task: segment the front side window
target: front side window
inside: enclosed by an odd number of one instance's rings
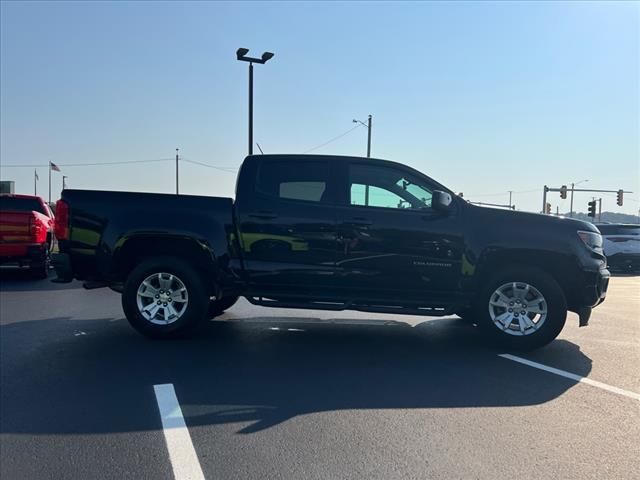
[[[266,161],[261,165],[258,180],[257,191],[277,198],[312,202],[325,202],[327,198],[329,174],[328,161],[307,161],[284,160],[280,161]]]
[[[403,170],[385,166],[357,164],[352,164],[349,172],[350,188],[350,204],[360,206],[417,210],[431,207],[432,189],[427,183]]]

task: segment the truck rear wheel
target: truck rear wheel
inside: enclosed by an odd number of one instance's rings
[[[206,319],[209,298],[200,275],[187,263],[180,259],[172,257],[153,257],[143,261],[134,268],[125,282],[122,298],[122,306],[129,323],[139,332],[151,338],[171,338],[180,336],[192,329]]]
[[[539,270],[525,266],[511,268],[494,276],[487,284],[478,298],[475,311],[478,324],[492,343],[508,350],[519,350],[524,351],[539,348],[553,341],[559,334],[565,324],[567,311],[566,299],[561,288],[551,276]]]

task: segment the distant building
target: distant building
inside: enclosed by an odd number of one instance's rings
[[[15,192],[15,181],[0,181],[0,194],[14,194]]]

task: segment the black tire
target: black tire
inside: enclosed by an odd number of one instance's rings
[[[208,310],[208,314],[209,318],[213,318],[220,315],[230,308],[238,301],[239,297],[237,296],[228,296],[230,297],[225,297],[219,300],[210,301]]]
[[[32,264],[29,269],[29,272],[32,278],[37,279],[44,279],[48,278],[49,269],[50,263],[50,258],[49,247],[44,252],[42,261],[40,263]]]
[[[204,285],[203,280],[193,267],[181,259],[173,257],[153,257],[144,260],[135,267],[126,280],[122,296],[122,306],[127,319],[133,328],[144,335],[151,338],[177,338],[191,332],[206,319],[209,297]],[[184,311],[177,320],[168,324],[155,324],[148,320],[140,313],[137,303],[137,295],[138,289],[144,280],[155,273],[168,273],[174,275],[180,279],[187,291],[188,301]]]
[[[491,277],[477,299],[474,309],[474,318],[486,337],[493,345],[507,350],[524,351],[540,348],[554,340],[559,334],[565,325],[567,312],[567,304],[563,291],[556,281],[549,275],[532,267],[523,266],[509,268]],[[521,282],[526,283],[538,290],[545,299],[547,307],[547,315],[545,320],[538,330],[527,335],[518,336],[507,333],[496,326],[493,321],[489,312],[489,302],[492,295],[500,286],[512,282]]]

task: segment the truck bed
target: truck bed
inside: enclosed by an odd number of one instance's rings
[[[62,252],[68,253],[73,259],[74,276],[79,279],[114,278],[113,259],[119,255],[124,245],[134,238],[143,243],[144,238],[159,234],[188,239],[210,247],[218,255],[228,254],[228,234],[233,233],[233,200],[229,198],[130,192],[79,190],[64,190],[62,198],[70,207],[70,230],[68,239],[60,242]]]

